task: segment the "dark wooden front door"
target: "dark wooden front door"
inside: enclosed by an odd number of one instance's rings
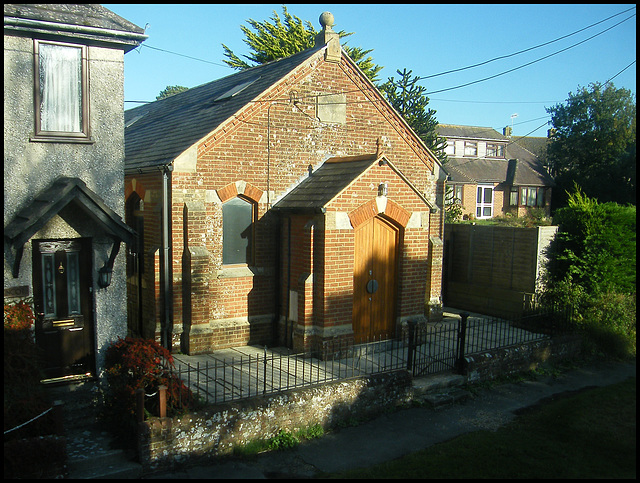
[[[36,343],[43,351],[46,378],[55,378],[94,373],[94,328],[91,292],[92,254],[91,239],[80,238],[60,240],[33,240],[33,272],[34,304],[36,311]]]
[[[396,297],[398,266],[398,249],[400,237],[400,231],[395,225],[380,217],[374,217],[356,229],[355,237],[354,285],[353,326],[355,341],[395,335]]]

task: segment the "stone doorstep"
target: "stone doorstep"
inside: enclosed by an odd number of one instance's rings
[[[455,374],[439,374],[437,375],[414,379],[412,383],[414,399],[421,400],[429,404],[431,407],[436,408],[451,404],[465,399],[469,397],[470,393],[459,386],[465,385],[466,379],[464,376]]]

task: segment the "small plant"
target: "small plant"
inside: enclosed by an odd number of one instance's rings
[[[171,370],[174,366],[174,361],[170,352],[153,340],[128,337],[124,339],[119,339],[107,349],[105,359],[105,372],[109,387],[107,393],[104,415],[107,421],[118,422],[118,427],[123,435],[134,428],[136,405],[136,391],[142,388],[147,395],[156,394],[161,385],[166,386],[167,417],[191,409],[196,402],[193,394]],[[159,415],[158,405],[159,397],[145,397],[145,415]]]
[[[295,435],[285,430],[281,430],[278,435],[274,437],[269,440],[269,449],[273,450],[277,450],[290,449],[296,447],[300,443],[300,439]]]

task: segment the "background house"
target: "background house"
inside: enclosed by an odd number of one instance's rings
[[[4,4],[4,300],[33,297],[36,315],[35,334],[37,344],[45,350],[47,378],[73,378],[99,374],[103,365],[102,352],[111,341],[126,334],[125,251],[119,246],[132,240],[133,230],[124,223],[124,125],[123,112],[124,90],[124,54],[139,45],[146,37],[142,29],[98,5],[64,4],[44,4],[34,5]]]
[[[159,335],[163,345],[194,353],[250,343],[282,343],[296,349],[334,337],[353,338],[395,334],[406,318],[440,318],[444,174],[433,155],[342,50],[332,25],[324,25],[315,47],[280,60],[261,65],[125,112],[127,222],[142,234],[129,257],[130,330],[147,338]]]
[[[456,200],[462,205],[464,218],[486,219],[509,214],[522,217],[532,208],[543,208],[547,216],[550,214],[551,193],[554,182],[543,166],[541,159],[523,146],[540,148],[540,138],[535,138],[536,142],[525,144],[527,138],[523,138],[521,142],[499,133],[495,129],[482,127],[439,124],[438,134],[447,139],[447,147],[445,151],[449,160],[445,168],[450,176],[447,183],[452,189]]]

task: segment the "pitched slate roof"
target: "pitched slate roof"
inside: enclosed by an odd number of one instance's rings
[[[323,213],[325,206],[374,164],[379,163],[388,165],[431,209],[435,209],[434,205],[417,189],[411,183],[384,155],[369,154],[369,155],[337,157],[327,159],[324,163],[273,205],[272,209],[276,211],[301,212]]]
[[[125,171],[130,172],[150,167],[167,165],[191,146],[210,133],[245,106],[293,70],[325,47],[323,46],[303,51],[286,58],[251,68],[163,99],[125,111]]]
[[[475,126],[452,125],[448,124],[439,124],[437,130],[439,135],[446,138],[462,138],[471,140],[475,139],[507,141],[510,139],[499,133],[494,128]]]
[[[147,38],[143,29],[98,4],[4,4],[4,29],[15,33],[32,35],[37,34],[58,37],[71,37],[77,41],[81,39],[89,41],[107,43],[121,48],[127,52],[136,47]],[[92,30],[81,28],[88,27]]]
[[[4,237],[6,242],[21,253],[22,246],[39,230],[47,224],[49,220],[67,206],[72,204],[86,213],[89,217],[100,225],[105,232],[126,243],[130,243],[135,235],[135,231],[123,222],[120,216],[107,206],[100,196],[87,187],[85,182],[77,178],[61,177],[40,193],[35,198],[31,203],[24,207],[4,229]],[[17,264],[14,268],[14,273],[17,273]],[[20,261],[18,256],[16,262]]]
[[[23,244],[55,215],[70,203],[74,201],[109,233],[128,243],[136,232],[122,221],[121,217],[108,207],[101,197],[87,187],[85,182],[77,178],[61,177],[44,190],[27,206],[18,213],[12,222],[5,226],[4,237],[14,246]]]
[[[329,158],[318,168],[286,195],[273,205],[275,211],[282,210],[298,212],[321,212],[325,206],[329,202],[357,178],[377,160],[376,154],[359,156]]]
[[[554,186],[555,184],[551,176],[547,172],[539,159],[531,152],[509,138],[499,133],[493,128],[473,126],[445,125],[440,124],[438,128],[438,134],[448,139],[461,139],[506,142],[505,159],[462,157],[456,157],[448,155],[448,163],[444,166],[450,176],[450,181],[454,183],[504,183],[512,185],[545,186]]]

